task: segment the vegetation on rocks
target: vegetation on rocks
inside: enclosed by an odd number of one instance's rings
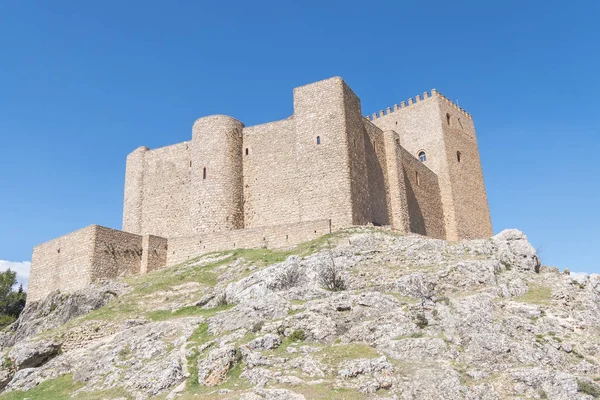
[[[113,282],[100,282],[72,295],[55,293],[39,304],[34,304],[0,335],[2,365],[0,369],[0,399],[117,399],[385,399],[501,399],[506,398],[589,399],[598,396],[600,372],[600,277],[595,275],[577,282],[553,268],[540,266],[535,251],[519,231],[506,231],[490,239],[453,243],[416,236],[405,236],[389,231],[363,228],[339,232],[288,250],[249,249],[208,254],[170,268]]]

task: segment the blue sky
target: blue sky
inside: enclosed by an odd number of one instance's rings
[[[194,119],[216,113],[230,114],[249,125],[285,118],[292,113],[292,87],[337,75],[342,76],[362,100],[364,114],[369,114],[435,87],[474,115],[495,233],[507,228],[521,228],[540,251],[544,263],[577,271],[600,272],[596,251],[599,245],[600,153],[600,25],[600,4],[596,1],[409,1],[255,1],[110,1],[96,2],[58,1],[0,2],[0,260],[29,261],[33,246],[92,223],[118,228],[121,224],[125,156],[141,144],[153,148],[190,139]]]

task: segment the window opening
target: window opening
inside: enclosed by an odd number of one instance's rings
[[[447,124],[450,125],[451,125],[451,117],[449,113],[446,114]]]
[[[317,141],[317,145],[320,145],[321,144],[321,140],[320,136],[317,136],[316,143]]]
[[[420,151],[422,152],[419,152],[418,157],[421,162],[425,162],[427,160],[426,153],[424,151]]]
[[[457,160],[460,164],[461,160],[461,152],[459,151],[457,151]]]
[[[418,171],[415,171],[415,175],[417,187],[418,186],[420,185],[420,179]]]
[[[203,170],[203,179],[206,179],[207,174],[206,167],[204,167]]]

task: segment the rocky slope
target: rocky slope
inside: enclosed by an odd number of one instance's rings
[[[64,398],[99,399],[191,398],[252,399],[592,399],[600,393],[600,275],[577,281],[553,268],[541,266],[533,248],[520,231],[506,231],[490,239],[455,243],[370,229],[354,229],[331,235],[289,251],[241,250],[207,255],[176,267],[116,282],[105,282],[69,296],[56,293],[41,303],[32,305],[2,336],[1,399],[60,399]]]

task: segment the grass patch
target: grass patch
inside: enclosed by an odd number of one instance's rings
[[[578,387],[578,391],[581,393],[587,394],[592,396],[595,398],[599,398],[600,396],[600,389],[596,384],[583,380],[578,379],[577,381]]]
[[[552,293],[551,288],[542,285],[530,284],[527,293],[521,296],[515,298],[515,301],[527,303],[532,304],[544,305],[545,304],[550,304],[552,297]]]
[[[302,330],[295,330],[289,337],[290,342],[304,341],[306,337],[304,331]]]
[[[336,366],[345,361],[357,359],[365,359],[376,358],[380,356],[378,352],[373,347],[360,343],[353,343],[355,344],[337,345],[324,348],[319,354],[322,362],[332,366]]]
[[[234,307],[234,304],[229,304],[207,309],[196,306],[192,306],[184,307],[180,309],[174,311],[168,310],[162,310],[154,311],[146,313],[147,318],[153,321],[163,321],[178,318],[196,316],[194,317],[202,316],[207,317],[212,317],[217,313],[221,311],[225,311],[230,309]]]
[[[89,392],[80,392],[77,396],[71,397],[74,392],[85,386],[83,382],[75,382],[71,374],[52,379],[41,383],[37,386],[27,391],[14,391],[0,395],[0,399],[5,400],[20,400],[24,399],[33,400],[61,400],[73,398],[74,399],[99,400],[117,398],[121,398],[129,400],[133,400],[135,398],[122,388],[115,388],[101,391]]]
[[[321,384],[297,386],[284,387],[287,389],[303,395],[308,399],[325,400],[336,400],[340,399],[347,400],[364,400],[368,398],[368,395],[351,389],[333,387],[333,384],[323,383],[319,383]]]
[[[407,335],[399,336],[392,339],[394,340],[400,340],[410,338],[421,338],[425,335],[421,332],[416,332],[409,335]]]

